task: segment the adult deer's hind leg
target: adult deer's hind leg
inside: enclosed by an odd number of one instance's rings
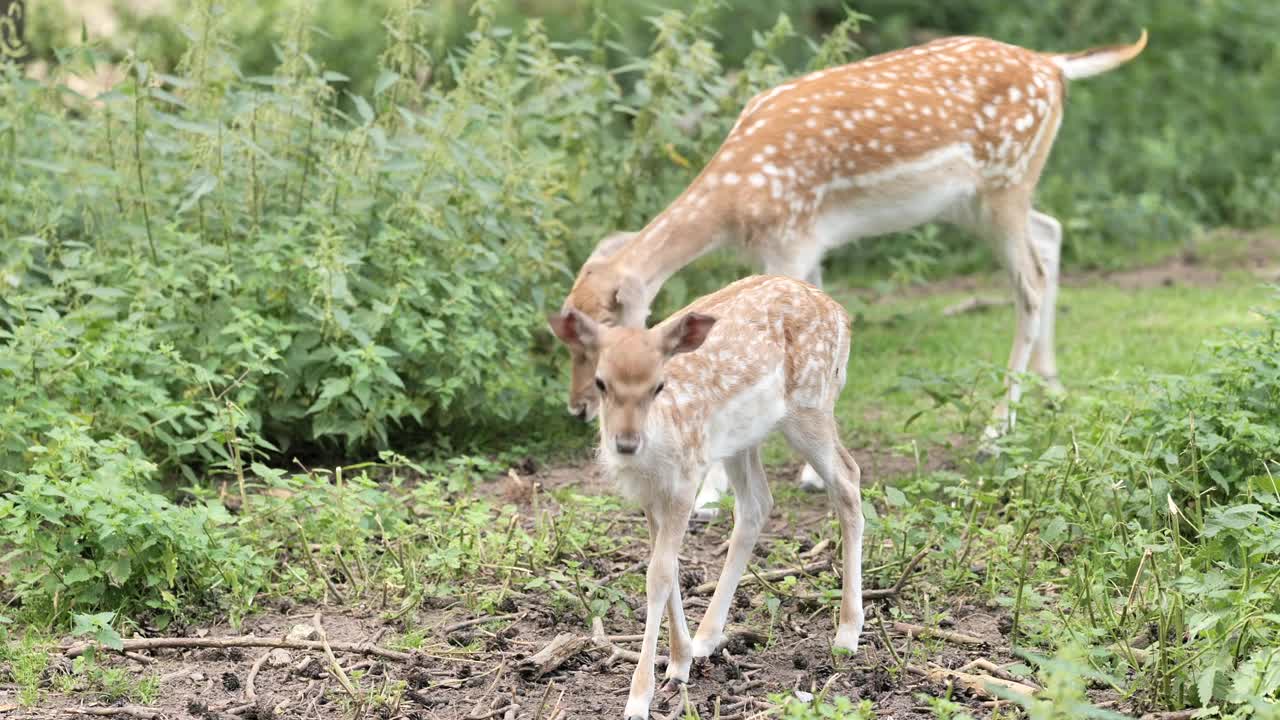
[[[1025,373],[1040,332],[1044,294],[1049,270],[1031,239],[1031,212],[1028,200],[1020,194],[1008,194],[987,202],[989,228],[998,253],[1008,273],[1013,290],[1016,319],[1015,332],[1009,358],[1005,398],[996,406],[992,425],[984,432],[988,439],[997,437],[1013,427],[1016,421],[1016,406],[1021,397],[1021,375]]]
[[[1064,392],[1058,374],[1055,347],[1055,328],[1056,308],[1060,276],[1060,257],[1063,234],[1060,222],[1048,214],[1032,210],[1030,217],[1030,237],[1037,254],[1044,264],[1046,275],[1041,308],[1039,333],[1037,337],[1030,362],[1030,368],[1042,377],[1050,391],[1056,393]]]

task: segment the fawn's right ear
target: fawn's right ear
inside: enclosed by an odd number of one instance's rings
[[[569,308],[561,313],[548,315],[548,323],[553,332],[562,342],[571,347],[587,349],[594,349],[598,346],[599,334],[599,329],[596,323],[574,308]]]
[[[691,352],[699,348],[706,339],[717,319],[715,317],[691,311],[682,317],[666,330],[662,339],[663,350],[669,356],[681,353]]]

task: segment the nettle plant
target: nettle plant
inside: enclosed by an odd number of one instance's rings
[[[557,357],[541,325],[542,312],[565,293],[573,270],[606,232],[639,226],[675,194],[713,151],[742,103],[759,87],[791,73],[772,58],[794,33],[785,18],[758,40],[742,74],[728,80],[711,43],[712,2],[656,17],[657,38],[649,54],[616,69],[607,65],[610,25],[598,14],[588,44],[555,48],[536,21],[517,34],[496,25],[494,2],[475,3],[476,27],[465,46],[436,58],[424,3],[398,3],[386,20],[390,40],[368,97],[346,91],[351,79],[317,65],[309,53],[313,19],[302,4],[279,30],[280,65],[270,76],[245,76],[237,69],[222,8],[205,0],[187,17],[191,44],[174,74],[156,72],[144,57],[127,57],[125,82],[90,102],[56,86],[62,76],[102,63],[91,46],[64,52],[51,84],[35,83],[9,70],[0,90],[0,252],[6,294],[0,302],[0,378],[17,383],[56,378],[59,388],[38,399],[35,386],[1,392],[0,466],[22,467],[22,453],[64,415],[90,418],[95,438],[119,433],[138,442],[163,470],[233,464],[293,448],[368,450],[405,438],[473,439],[559,417]],[[814,51],[825,62],[851,56],[850,24]],[[670,293],[676,303],[727,278],[722,271]],[[82,369],[98,363],[93,387],[82,387]],[[680,123],[692,110],[704,113],[689,129]]]
[[[226,509],[216,502],[179,506],[146,488],[156,469],[128,440],[96,441],[88,438],[84,426],[58,427],[47,434],[47,445],[30,448],[33,458],[29,471],[11,474],[0,502],[0,545],[11,549],[3,558],[7,566],[6,588],[31,618],[58,625],[74,612],[108,607],[129,614],[145,613],[163,625],[188,603],[239,606],[259,589],[267,562],[233,537]]]
[[[1066,414],[1036,415],[1009,440],[1002,482],[1019,491],[1017,501],[1025,504],[1043,578],[1061,586],[1061,597],[1038,610],[1046,622],[1033,629],[1044,642],[1093,641],[1095,666],[1111,670],[1109,683],[1156,707],[1217,707],[1225,717],[1269,716],[1280,696],[1280,471],[1280,311],[1263,310],[1263,326],[1208,343],[1201,373],[1139,381],[1079,403]]]
[[[17,572],[3,582],[26,606],[44,608],[54,617],[109,610],[166,612],[233,594],[247,604],[262,568],[227,548],[227,534],[261,536],[291,554],[289,540],[207,504],[224,483],[241,499],[275,482],[270,463],[304,453],[363,453],[428,437],[440,448],[465,447],[516,431],[547,438],[562,421],[558,356],[543,328],[544,311],[565,294],[574,269],[607,232],[639,226],[681,188],[717,146],[739,106],[759,88],[790,74],[774,57],[794,34],[786,18],[760,36],[740,75],[728,79],[712,46],[713,1],[655,18],[656,40],[645,56],[610,67],[611,24],[597,13],[587,43],[554,46],[537,21],[514,33],[498,25],[494,1],[476,2],[467,43],[440,56],[427,2],[396,3],[385,20],[388,43],[374,78],[356,82],[315,62],[309,4],[298,4],[278,28],[279,66],[268,76],[241,72],[222,4],[200,0],[185,18],[190,44],[173,72],[160,72],[143,56],[129,55],[119,64],[126,80],[98,98],[80,98],[59,83],[105,62],[92,45],[62,51],[50,82],[35,82],[6,66],[0,73],[0,458],[5,548],[13,548]],[[813,52],[825,62],[852,55],[852,21]],[[715,272],[670,294],[693,294],[721,283],[730,264],[708,260]],[[200,503],[178,508],[156,490],[184,481]],[[576,606],[609,604],[609,593],[590,588],[568,593]],[[544,536],[521,553],[561,552]],[[66,581],[36,578],[41,567],[58,567]],[[681,124],[691,110],[704,111],[701,120]],[[172,538],[202,537],[188,548]]]

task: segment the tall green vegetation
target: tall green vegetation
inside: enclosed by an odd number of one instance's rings
[[[707,1],[658,15],[640,35],[653,42],[636,55],[614,42],[635,29],[601,2],[566,46],[537,21],[505,27],[506,3],[490,0],[455,19],[473,32],[454,37],[415,0],[391,3],[365,60],[338,68],[322,26],[327,3],[289,3],[270,15],[278,61],[266,68],[237,48],[238,27],[268,21],[201,0],[180,20],[187,32],[179,50],[78,47],[63,53],[52,84],[25,80],[10,66],[0,80],[0,557],[5,613],[100,633],[144,617],[163,621],[199,608],[243,612],[275,581],[299,583],[310,597],[365,591],[410,609],[427,596],[463,595],[480,611],[498,608],[508,592],[560,587],[555,598],[580,617],[621,611],[620,591],[591,582],[581,554],[613,551],[609,503],[567,498],[575,511],[521,526],[514,515],[463,493],[470,478],[499,469],[471,456],[422,467],[394,455],[345,475],[307,469],[313,456],[357,458],[426,441],[442,456],[516,435],[525,443],[562,434],[560,358],[542,324],[597,238],[643,225],[702,167],[749,95],[807,67],[828,65],[917,39],[920,28],[990,34],[1040,49],[1073,49],[1126,38],[1148,25],[1154,42],[1141,59],[1110,76],[1076,83],[1040,203],[1067,223],[1076,262],[1110,262],[1119,250],[1173,246],[1193,224],[1275,221],[1277,149],[1270,117],[1279,61],[1269,40],[1276,12],[1263,3],[1045,3],[1013,9],[980,0],[949,4],[864,2],[877,24],[848,19],[819,46],[809,47],[786,16],[762,27],[730,65],[721,51],[731,15]],[[897,552],[943,537],[932,582],[951,592],[982,592],[1012,608],[1018,646],[1059,650],[1144,707],[1218,706],[1237,717],[1264,716],[1280,685],[1276,457],[1280,419],[1280,316],[1268,315],[1263,331],[1218,339],[1198,375],[1154,378],[1052,410],[1028,408],[997,462],[868,490],[871,532],[903,540]],[[96,100],[74,97],[56,82],[107,58],[121,61],[128,81]],[[667,284],[666,309],[720,284],[742,268],[713,257]],[[893,250],[935,261],[946,237],[926,230]],[[882,262],[887,257],[871,243],[846,251],[848,260]],[[1078,672],[1062,670],[1062,698],[1082,697]],[[943,380],[926,389],[941,401],[969,396]],[[1071,716],[1060,708],[1035,706],[1032,717]]]

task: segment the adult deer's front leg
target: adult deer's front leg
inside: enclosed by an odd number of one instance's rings
[[[692,503],[674,502],[662,498],[646,511],[652,533],[651,556],[646,576],[646,607],[645,630],[638,662],[633,675],[624,716],[629,720],[646,720],[655,689],[654,666],[662,616],[665,609],[672,616],[679,614],[680,622],[672,622],[672,665],[683,664],[683,672],[686,679],[690,661],[688,636],[679,599],[673,599],[672,594],[677,591],[678,551],[687,527]],[[678,658],[678,651],[685,657]],[[683,630],[683,638],[677,638]]]

